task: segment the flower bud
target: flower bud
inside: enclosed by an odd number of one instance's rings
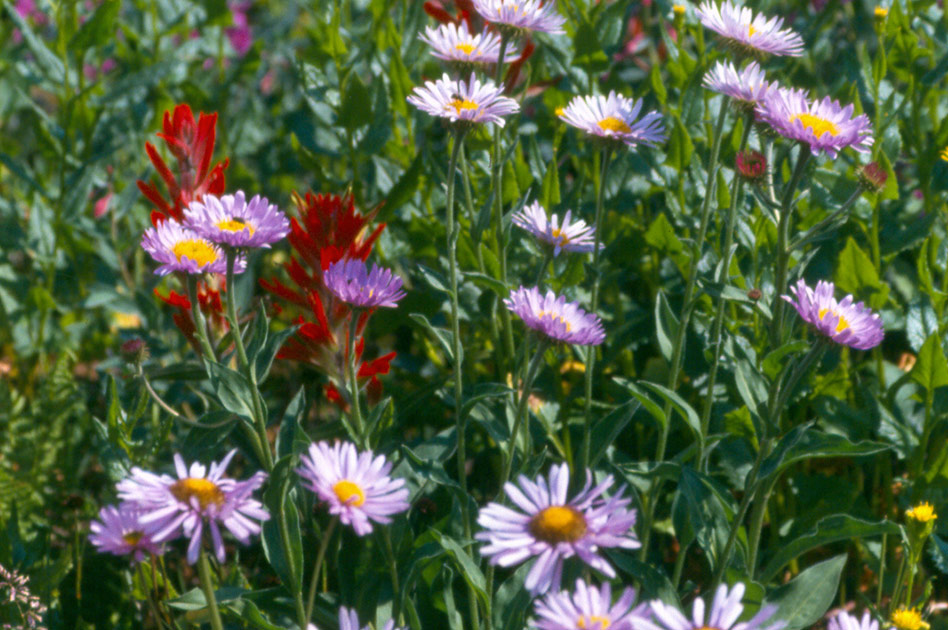
[[[858,176],[860,184],[864,189],[870,192],[877,193],[881,192],[885,187],[887,181],[888,175],[878,162],[871,162],[863,167],[860,171]]]
[[[747,150],[737,154],[736,159],[736,168],[738,175],[748,181],[756,183],[760,181],[764,176],[766,172],[767,164],[765,156],[759,152],[751,150]]]
[[[140,338],[135,337],[121,344],[120,349],[121,356],[129,363],[138,365],[144,362],[148,355],[148,349],[146,343]]]

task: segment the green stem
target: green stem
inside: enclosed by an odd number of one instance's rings
[[[350,392],[350,408],[352,424],[356,434],[354,437],[361,448],[367,448],[367,438],[363,424],[360,400],[360,392],[357,375],[357,361],[356,342],[359,314],[358,310],[354,308],[350,311],[349,334],[349,355],[347,359],[347,376]]]
[[[675,336],[669,370],[668,386],[672,391],[677,388],[681,367],[686,335],[692,307],[692,301],[697,279],[699,262],[706,238],[710,217],[711,201],[715,196],[718,164],[723,135],[723,130],[727,115],[728,100],[723,98],[715,126],[711,154],[709,162],[705,196],[702,202],[698,234],[693,243],[692,252],[683,300],[678,330]],[[647,557],[657,500],[663,481],[655,478],[652,482],[644,507],[644,516],[640,530],[642,534],[642,545],[640,549],[640,560],[644,561]],[[655,461],[660,462],[664,460],[671,423],[666,421],[660,431]],[[663,408],[665,419],[671,415],[672,406],[669,400]]]
[[[235,266],[237,251],[233,248],[227,248],[226,298],[227,317],[238,356],[238,363],[241,370],[250,383],[253,411],[253,421],[258,435],[263,456],[263,463],[267,472],[273,472],[273,460],[266,428],[267,421],[256,378],[255,370],[251,369],[247,356],[237,315],[236,304]]]
[[[285,557],[290,575],[290,584],[288,585],[293,595],[296,615],[301,628],[305,628],[309,618],[305,614],[300,583],[302,567],[297,567],[292,554],[289,550],[291,549],[288,522],[286,516],[286,506],[282,504],[278,516],[281,539]]]
[[[593,228],[594,232],[593,265],[593,281],[591,301],[591,312],[596,313],[598,308],[601,274],[600,264],[601,260],[601,227],[607,176],[612,153],[610,148],[603,148],[601,156],[601,167],[599,181],[596,193],[596,209]],[[590,459],[592,415],[592,395],[597,345],[587,345],[586,362],[584,370],[584,422],[582,464],[583,469],[588,467]]]
[[[713,355],[708,381],[707,392],[702,413],[697,462],[700,470],[706,470],[707,443],[710,427],[710,420],[714,397],[714,392],[722,348],[724,312],[727,301],[722,293],[718,298],[712,329],[711,344]],[[728,282],[737,211],[743,180],[736,172],[732,183],[731,202],[724,226],[725,240],[717,283],[723,288]],[[745,149],[752,126],[752,120],[749,115],[746,119],[738,153]]]
[[[447,227],[446,231],[451,292],[451,309],[452,343],[454,370],[454,409],[457,437],[457,472],[461,489],[461,515],[465,542],[472,539],[472,530],[467,500],[466,455],[466,423],[462,414],[463,396],[463,360],[460,330],[458,284],[457,246],[460,230],[460,223],[455,214],[454,196],[457,165],[465,134],[465,131],[458,129],[454,135],[453,145],[449,161],[447,177],[446,212]],[[479,627],[479,618],[476,593],[470,585],[467,592],[473,628]]]
[[[336,525],[338,521],[338,516],[333,516],[326,529],[319,547],[310,583],[305,613],[305,619],[307,623],[312,619],[312,615],[320,572],[327,549]]]
[[[505,485],[509,481],[516,449],[516,445],[521,428],[524,424],[529,413],[527,407],[530,391],[549,342],[544,336],[540,341],[537,349],[527,369],[525,377],[522,383],[522,389],[518,404],[517,412],[502,476],[499,486],[502,490]]]
[[[186,281],[186,285],[191,308],[192,320],[194,324],[199,343],[203,353],[209,360],[216,361],[216,355],[208,338],[206,320],[200,306],[198,297],[197,280],[194,275],[188,274]]]
[[[158,610],[153,596],[155,592],[155,585],[152,583],[149,588],[147,577],[141,562],[137,562],[137,568],[142,589],[147,591],[146,596],[150,610],[155,618],[159,628],[163,628],[165,624]]]
[[[401,590],[398,575],[396,559],[391,541],[390,528],[381,528],[381,533],[387,558],[392,582],[394,603],[392,618],[400,621],[399,617],[400,613],[401,595]]]
[[[809,148],[801,144],[798,149],[797,162],[790,180],[786,187],[782,201],[778,225],[777,264],[777,269],[775,279],[775,290],[771,342],[774,347],[782,345],[784,322],[785,301],[781,297],[787,293],[789,259],[792,252],[788,246],[790,223],[794,194],[804,172],[810,153]]]
[[[212,584],[209,565],[206,554],[202,546],[199,556],[198,566],[201,586],[204,593],[209,613],[211,626],[213,630],[223,630],[223,627],[218,608],[214,589]]]
[[[493,128],[493,149],[491,189],[495,196],[494,232],[500,269],[500,279],[504,286],[507,286],[506,238],[503,227],[503,216],[504,212],[503,191],[502,138],[502,128],[495,124]],[[510,315],[506,308],[499,308],[503,331],[504,351],[503,357],[513,357],[514,352],[513,331]],[[502,30],[500,50],[495,73],[495,82],[500,86],[503,74],[503,61],[511,36],[508,32]],[[501,362],[506,365],[507,360]]]
[[[878,576],[878,580],[876,596],[876,609],[881,611],[881,604],[885,571],[885,559],[887,547],[887,533],[883,533],[882,538],[880,552],[880,558]]]

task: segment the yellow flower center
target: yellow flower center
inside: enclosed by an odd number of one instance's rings
[[[543,311],[538,312],[538,319],[548,318],[554,322],[558,320],[561,323],[565,325],[567,333],[571,331],[571,326],[570,322],[565,319],[562,315],[557,314],[553,312]]]
[[[622,120],[618,118],[609,116],[598,122],[598,126],[605,131],[627,133],[631,133],[631,127]]]
[[[535,538],[553,544],[563,542],[574,542],[580,539],[586,533],[587,525],[583,515],[577,510],[570,506],[552,506],[542,510],[531,519],[528,525],[528,529]]]
[[[344,504],[355,507],[360,507],[365,502],[365,496],[363,490],[354,482],[344,479],[333,485],[333,490],[339,500]]]
[[[931,625],[922,620],[919,611],[912,609],[900,608],[892,613],[891,622],[900,630],[927,630]]]
[[[672,9],[675,14],[680,15],[684,15],[686,12],[686,8],[684,5],[676,4],[675,6],[674,4]]]
[[[874,10],[874,14],[876,18],[886,18],[888,14],[888,9],[881,7],[876,7]]]
[[[576,624],[578,627],[584,630],[591,630],[595,629],[602,630],[606,630],[610,625],[610,618],[596,615],[592,615],[590,616],[581,616],[577,619]]]
[[[476,50],[473,44],[467,43],[460,43],[455,46],[456,50],[459,50],[469,56],[473,54]]]
[[[122,536],[123,541],[129,545],[134,546],[140,542],[144,535],[144,533],[139,531],[134,531],[127,533]]]
[[[221,230],[232,232],[237,232],[242,231],[245,229],[249,229],[251,236],[255,231],[254,227],[243,220],[235,217],[218,222],[216,225]]]
[[[170,488],[171,494],[179,501],[186,504],[190,504],[192,498],[197,498],[201,509],[205,509],[212,504],[220,508],[225,502],[225,496],[223,492],[215,483],[205,478],[193,478],[189,477],[175,482]]]
[[[833,311],[833,314],[838,316],[838,323],[836,327],[836,332],[841,332],[849,327],[848,321],[841,315]],[[828,308],[824,308],[819,311],[818,315],[820,320],[822,321],[827,313],[830,312]]]
[[[807,128],[818,138],[828,132],[832,136],[836,137],[840,133],[838,127],[832,122],[810,114],[805,113],[792,115],[788,122],[792,123],[800,119],[806,129]]]
[[[569,241],[569,237],[559,228],[554,228],[551,234],[554,239],[559,239],[562,245],[566,245]]]
[[[565,109],[562,107],[556,107],[554,111],[555,115],[557,116],[561,116],[565,113]],[[948,155],[948,149],[946,149],[945,155]],[[948,157],[944,158],[948,160]]]
[[[459,116],[462,110],[476,110],[479,108],[478,104],[470,100],[466,99],[455,98],[446,104],[445,109],[454,108]]]
[[[216,262],[218,258],[218,254],[210,243],[202,239],[189,239],[180,241],[173,246],[172,252],[176,257],[179,262],[184,256],[201,266],[207,265]]]
[[[923,502],[906,511],[906,516],[919,522],[925,523],[937,518],[937,516],[932,505],[927,502]]]
[[[748,26],[748,37],[750,37],[754,35],[757,31],[757,30],[752,24]]]

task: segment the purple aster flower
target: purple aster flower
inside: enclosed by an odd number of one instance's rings
[[[571,211],[567,211],[560,225],[558,214],[554,214],[548,219],[545,209],[535,200],[532,204],[523,207],[519,213],[512,215],[512,223],[526,230],[543,242],[554,247],[554,256],[558,256],[561,250],[583,253],[594,251],[594,229],[582,220],[571,222]]]
[[[881,318],[861,302],[853,304],[853,295],[848,295],[838,304],[834,296],[835,287],[832,282],[818,281],[815,290],[811,290],[801,278],[796,285],[790,288],[796,299],[786,295],[780,297],[791,303],[796,309],[802,319],[813,326],[821,333],[838,343],[862,350],[870,349],[881,343],[884,335]]]
[[[554,34],[559,34],[564,32],[562,27],[566,19],[555,10],[555,0],[472,0],[476,11],[487,21],[516,33],[522,33],[528,31],[536,31]]]
[[[503,116],[518,112],[520,107],[513,99],[503,96],[503,89],[498,87],[490,80],[481,83],[473,72],[467,82],[451,79],[446,72],[438,82],[428,81],[423,87],[416,86],[407,101],[430,115],[447,119],[455,124],[494,123],[502,127],[505,123]]]
[[[432,47],[431,54],[442,60],[464,64],[496,64],[500,53],[500,36],[487,30],[479,34],[472,34],[468,29],[467,23],[462,21],[460,25],[449,23],[443,24],[436,28],[426,27],[425,32],[418,37]],[[519,55],[517,51],[509,49],[505,52],[505,62],[510,62],[516,59]]]
[[[344,258],[331,264],[323,274],[324,283],[330,292],[339,299],[354,306],[364,308],[388,307],[393,308],[397,306],[397,302],[405,296],[402,286],[402,279],[390,270],[374,264],[370,272],[365,262],[357,258]]]
[[[765,74],[756,62],[749,63],[743,70],[739,71],[732,63],[719,61],[708,71],[703,80],[703,85],[708,89],[725,95],[752,109],[763,99],[769,87],[768,83],[765,79]]]
[[[784,19],[776,17],[769,19],[762,15],[755,16],[750,8],[737,6],[726,0],[718,7],[711,0],[707,0],[696,10],[703,25],[720,35],[729,46],[742,53],[755,55],[770,54],[781,56],[802,56],[804,42],[800,36],[790,29],[782,29]]]
[[[301,467],[296,470],[308,483],[307,487],[323,501],[329,505],[330,514],[337,515],[343,524],[351,525],[357,535],[363,536],[374,530],[370,521],[383,524],[391,523],[390,516],[407,510],[410,506],[407,500],[409,494],[402,479],[388,476],[393,465],[382,455],[374,457],[372,451],[357,452],[356,447],[350,442],[337,442],[331,445],[324,441],[310,445],[308,453],[301,456]]]
[[[545,593],[551,588],[559,589],[564,559],[577,556],[588,565],[609,577],[615,577],[615,571],[599,553],[604,548],[618,547],[633,550],[640,546],[632,530],[636,517],[635,510],[628,509],[631,500],[622,496],[622,489],[612,498],[603,497],[604,492],[615,483],[611,475],[598,485],[592,487],[592,473],[587,469],[587,481],[582,491],[570,501],[567,497],[570,472],[566,464],[551,467],[548,480],[540,476],[534,483],[521,474],[517,485],[507,482],[504,487],[506,494],[519,510],[493,502],[480,510],[477,523],[486,530],[475,535],[476,539],[490,543],[481,549],[481,555],[490,557],[490,563],[506,567],[517,565],[531,557],[537,558],[525,581],[525,586],[533,595]]]
[[[226,273],[226,257],[219,246],[199,235],[176,221],[168,219],[145,231],[140,245],[150,254],[155,261],[162,263],[154,272],[159,275],[166,275],[173,272],[179,271],[191,274],[206,273]],[[246,259],[240,255],[235,262],[235,272],[240,273],[246,269]]]
[[[186,225],[201,236],[215,243],[228,246],[249,248],[258,247],[270,248],[270,244],[283,239],[289,233],[289,222],[284,213],[280,211],[265,198],[256,195],[248,203],[242,190],[232,195],[224,195],[219,198],[213,195],[204,195],[201,201],[192,201],[184,211]]]
[[[629,146],[635,146],[640,143],[653,146],[666,140],[661,114],[656,111],[650,111],[637,121],[644,101],[625,97],[610,90],[609,96],[575,96],[567,107],[557,113],[562,120],[594,136],[607,140],[621,142]]]
[[[161,542],[173,539],[182,534],[190,539],[187,554],[188,564],[194,564],[198,559],[205,523],[210,530],[214,551],[220,563],[225,561],[225,552],[219,525],[223,525],[243,544],[249,544],[251,536],[259,534],[262,529],[257,521],[269,520],[269,514],[260,502],[252,498],[251,494],[263,484],[267,474],[259,471],[243,482],[222,476],[236,451],[232,449],[219,464],[212,463],[209,470],[203,465],[195,462],[188,468],[179,454],[173,456],[178,479],[165,475],[159,475],[134,467],[131,476],[117,485],[119,496],[126,502],[122,507],[141,509],[144,513],[138,521],[152,533],[152,541]]]
[[[827,630],[879,630],[879,623],[873,618],[868,610],[866,610],[860,619],[842,610],[828,621]]]
[[[745,622],[736,623],[743,612],[742,598],[745,590],[744,583],[737,583],[729,590],[727,585],[723,584],[717,589],[706,618],[706,605],[704,599],[696,598],[693,603],[692,618],[688,619],[683,613],[676,608],[658,600],[651,601],[649,605],[654,616],[654,622],[647,619],[637,621],[640,630],[701,630],[705,629],[722,630],[779,630],[787,624],[782,621],[769,621],[775,611],[775,606],[765,606],[751,619]]]
[[[808,144],[813,155],[824,152],[835,158],[839,150],[849,147],[861,153],[868,153],[873,143],[871,123],[865,114],[853,117],[854,106],[850,104],[843,108],[839,102],[826,97],[821,101],[809,101],[805,90],[778,87],[768,90],[757,107],[758,118],[767,123],[784,137]]]
[[[90,541],[99,551],[119,555],[133,554],[134,560],[139,563],[147,554],[162,555],[161,545],[153,540],[152,535],[138,519],[145,513],[132,506],[117,507],[110,505],[102,508],[99,513],[99,520],[95,520],[90,523]]]
[[[527,326],[554,340],[572,344],[585,345],[599,345],[604,341],[605,335],[598,315],[588,313],[581,309],[576,301],[567,303],[564,296],[557,297],[551,290],[542,296],[536,287],[527,289],[522,286],[517,290],[512,292],[509,298],[504,300],[505,305],[522,319]]]
[[[368,624],[363,627],[360,624],[356,610],[344,607],[340,607],[339,614],[339,630],[372,630],[372,626]],[[406,630],[403,628],[395,628],[395,620],[390,620],[384,625],[382,630]]]
[[[644,603],[632,608],[637,593],[631,588],[624,589],[619,599],[613,605],[610,584],[603,584],[598,590],[581,579],[577,579],[574,593],[566,591],[548,594],[543,600],[538,600],[535,605],[535,612],[538,620],[533,624],[541,630],[607,630],[633,630],[638,619],[648,617],[649,605]]]

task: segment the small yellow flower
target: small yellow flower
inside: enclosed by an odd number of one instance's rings
[[[876,7],[874,11],[875,17],[879,19],[885,19],[888,14],[888,9],[883,7]]]
[[[900,608],[892,613],[891,622],[898,630],[929,630],[930,624],[922,620],[920,612],[914,609]]]
[[[906,516],[921,523],[926,523],[937,518],[937,516],[932,505],[927,502],[922,502],[906,511]]]
[[[683,5],[679,4],[675,4],[672,9],[675,15],[684,15],[686,12],[686,7]]]
[[[946,147],[940,154],[941,159],[945,161],[948,161],[948,147]]]
[[[561,116],[564,114],[564,110],[565,111],[563,107],[559,107],[555,108],[554,112],[556,116]]]

